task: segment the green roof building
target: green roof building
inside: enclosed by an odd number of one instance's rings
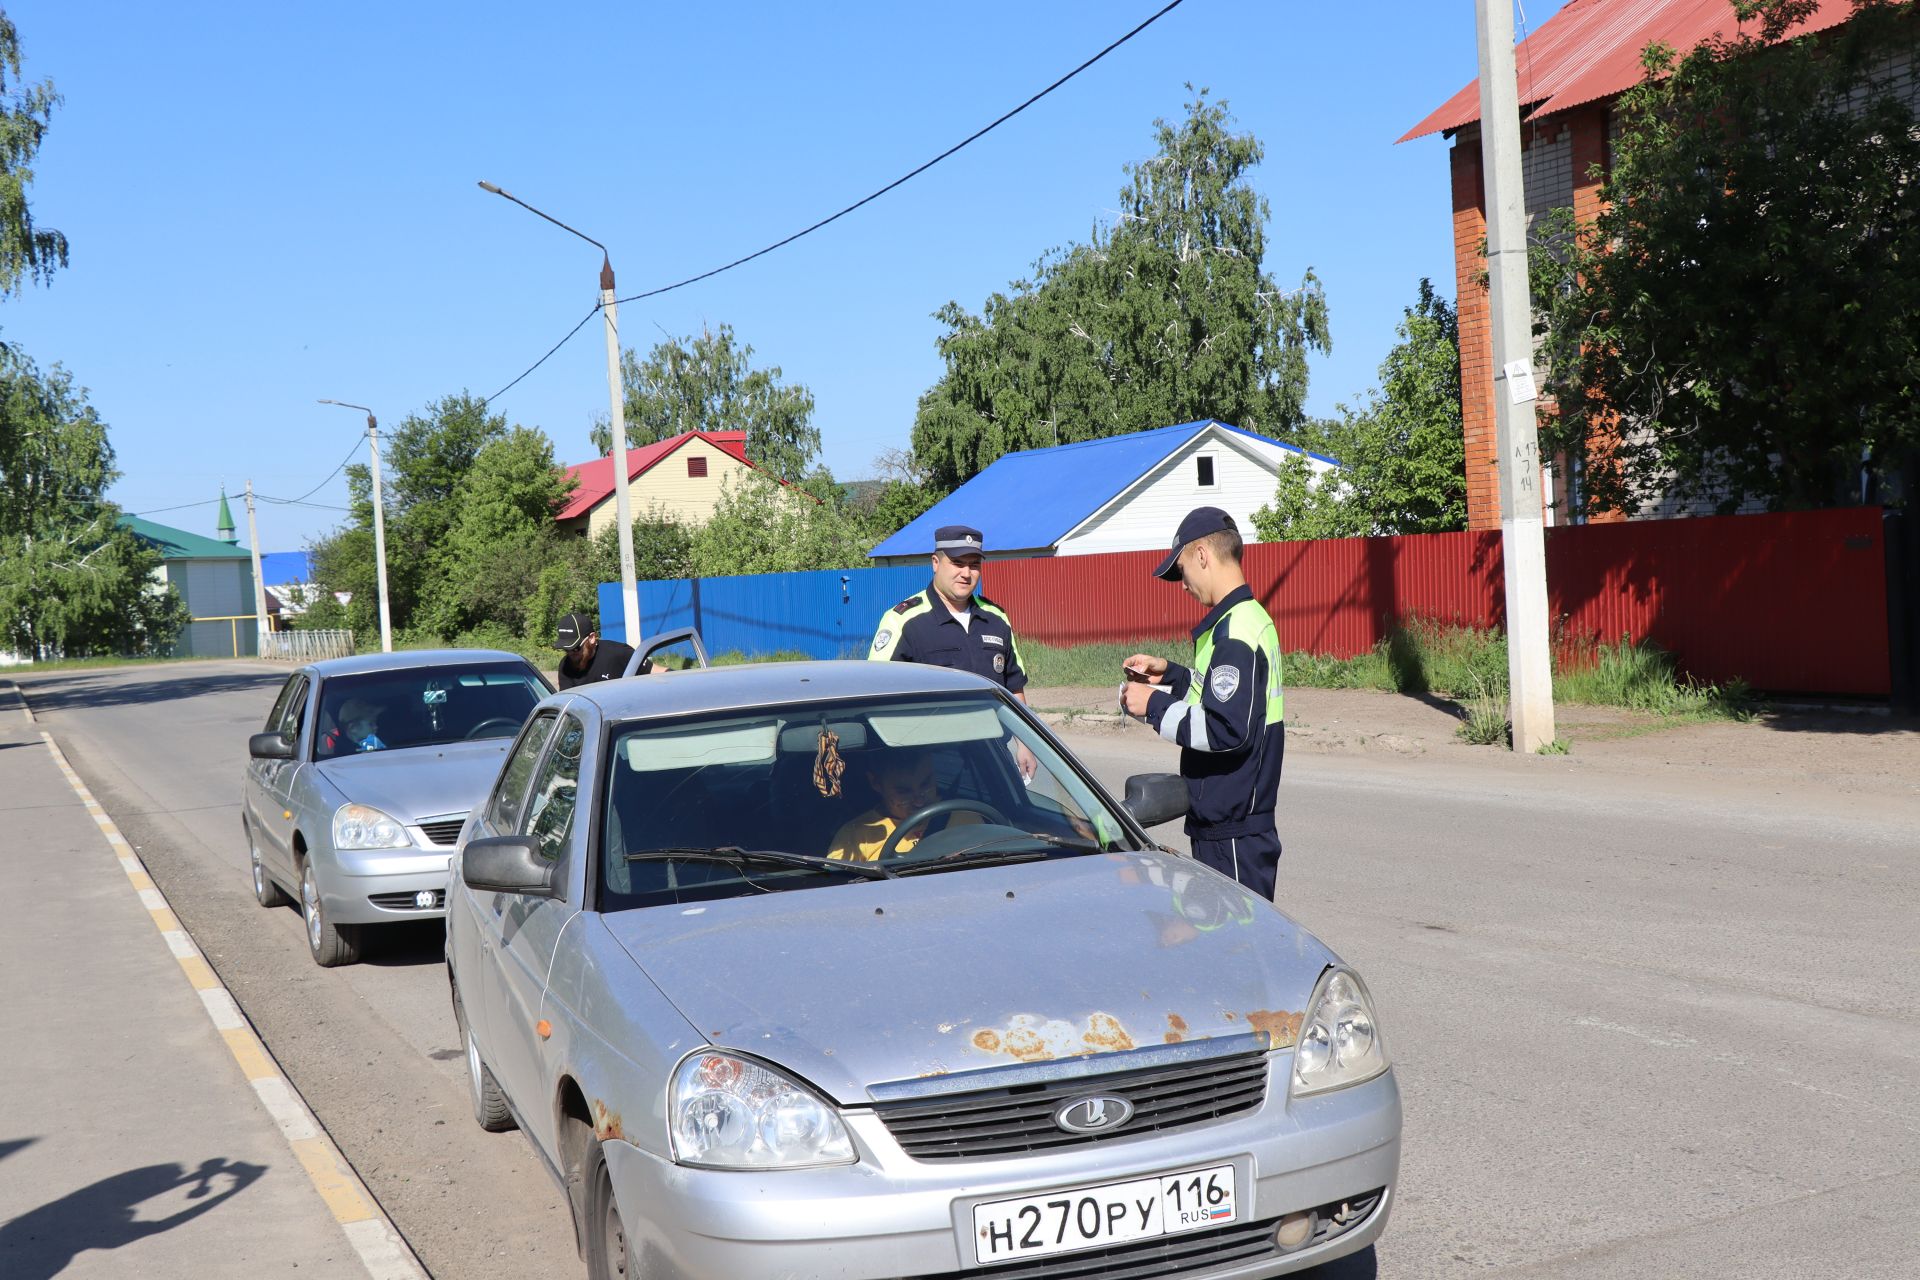
[[[251,552],[233,538],[232,520],[223,496],[218,530],[226,540],[218,540],[132,516],[121,516],[121,524],[160,552],[164,562],[155,577],[179,590],[193,620],[182,632],[171,652],[172,656],[224,657],[257,655],[258,645]]]

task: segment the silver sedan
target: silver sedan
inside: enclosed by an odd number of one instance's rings
[[[1206,867],[1158,847],[1144,829],[1184,813],[1185,789],[1172,775],[1136,776],[1118,804],[1021,705],[977,677],[926,666],[853,662],[737,667],[597,685],[545,699],[521,733],[455,858],[447,953],[476,1119],[489,1130],[520,1126],[566,1192],[591,1277],[678,1278],[1276,1276],[1366,1248],[1383,1230],[1396,1191],[1402,1108],[1369,995],[1359,975],[1290,918]],[[1041,765],[1031,784],[1016,769],[1020,747]]]
[[[482,650],[439,650],[353,657],[314,663],[295,672],[284,685],[262,731],[251,736],[243,793],[242,818],[255,894],[262,907],[299,903],[312,958],[323,967],[351,963],[359,957],[364,926],[444,915],[448,861],[468,813],[492,783],[508,744],[550,685],[532,665],[514,653]]]

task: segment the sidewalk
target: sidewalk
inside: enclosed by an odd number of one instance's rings
[[[0,931],[0,1218],[0,1275],[9,1280],[137,1276],[154,1280],[295,1276],[314,1280],[423,1275],[305,1111],[184,933],[160,931],[172,918],[163,901],[85,805],[11,684],[0,680],[0,873],[7,887],[7,923]]]

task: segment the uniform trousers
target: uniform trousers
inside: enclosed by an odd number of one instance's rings
[[[1277,865],[1282,852],[1282,846],[1276,830],[1271,830],[1217,840],[1196,836],[1189,841],[1195,859],[1236,880],[1243,886],[1267,901],[1273,901],[1277,877]]]

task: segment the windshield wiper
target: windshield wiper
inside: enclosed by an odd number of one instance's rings
[[[699,847],[689,846],[652,849],[632,852],[624,855],[628,863],[662,860],[702,860],[733,864],[748,863],[833,871],[868,879],[897,878],[897,874],[888,867],[776,850],[750,850],[737,846]]]
[[[1048,850],[1034,845],[1052,846],[1076,853],[1097,853],[1105,851],[1099,844],[1040,832],[1023,832],[995,837],[922,862],[909,863],[904,869],[908,874],[928,869],[951,869],[958,866],[1038,860],[1049,856]],[[996,848],[1014,843],[1015,848]]]

